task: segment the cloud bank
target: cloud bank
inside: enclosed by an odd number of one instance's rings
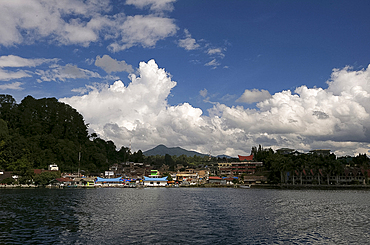
[[[283,147],[288,147],[303,151],[308,151],[312,149],[330,149],[338,155],[365,153],[370,149],[370,66],[360,71],[354,71],[348,67],[333,70],[331,78],[327,83],[329,88],[308,88],[304,86],[298,87],[293,92],[289,90],[283,91],[270,96],[265,96],[266,92],[251,90],[246,92],[261,94],[267,98],[257,104],[257,109],[250,109],[239,106],[230,107],[223,104],[217,103],[208,111],[208,115],[204,115],[203,111],[187,103],[175,105],[169,105],[167,99],[176,84],[172,79],[170,74],[156,64],[154,60],[147,62],[141,62],[137,71],[137,76],[132,73],[129,77],[131,81],[126,87],[120,80],[111,85],[88,87],[89,92],[81,96],[59,99],[69,104],[82,113],[91,130],[95,131],[103,138],[113,140],[117,146],[128,145],[131,139],[134,150],[146,150],[159,144],[164,144],[170,146],[179,146],[206,153],[212,150],[212,154],[227,154],[233,156],[240,154],[248,154],[252,146],[260,144],[275,149]]]

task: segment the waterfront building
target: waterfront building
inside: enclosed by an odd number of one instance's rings
[[[123,186],[125,184],[123,179],[121,178],[123,177],[113,178],[105,178],[97,177],[97,178],[95,182],[95,186]]]
[[[211,184],[218,184],[223,185],[221,184],[226,184],[226,180],[222,179],[221,177],[215,176],[210,176],[208,182]]]
[[[144,176],[143,182],[144,186],[153,187],[163,187],[167,185],[168,179],[167,181],[167,176],[165,177],[160,178],[158,177],[150,177]]]

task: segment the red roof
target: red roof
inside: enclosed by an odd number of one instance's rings
[[[59,182],[72,182],[73,180],[69,178],[57,178],[56,180]]]
[[[222,178],[220,177],[215,176],[211,176],[210,175],[209,180],[222,180]]]
[[[240,161],[253,161],[253,154],[249,155],[251,156],[242,156],[238,155]]]

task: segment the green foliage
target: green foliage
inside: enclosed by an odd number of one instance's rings
[[[167,173],[163,173],[162,176],[163,177],[167,177],[168,182],[169,181],[172,181],[173,180],[170,174],[166,172]]]
[[[129,149],[123,147],[120,151],[116,151],[116,147],[112,141],[105,141],[97,137],[97,133],[92,133],[90,137],[87,133],[87,127],[82,116],[75,109],[68,105],[60,102],[54,98],[33,99],[30,95],[23,99],[20,104],[16,104],[14,99],[9,95],[0,95],[0,168],[6,170],[12,170],[21,175],[21,179],[29,179],[28,170],[36,169],[47,169],[48,165],[52,163],[57,164],[62,172],[77,172],[78,168],[84,169],[87,172],[92,172],[99,173],[108,169],[109,165],[130,160],[137,161],[143,161],[144,156],[141,151],[130,155]]]
[[[6,178],[2,180],[1,183],[1,184],[10,185],[15,183],[15,180],[12,178]]]
[[[53,180],[60,177],[61,175],[59,171],[54,171],[50,172],[43,172],[40,174],[36,174],[33,178],[34,183],[37,185],[41,186],[45,186],[47,185]]]

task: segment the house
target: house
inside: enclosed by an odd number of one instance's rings
[[[197,172],[196,173],[194,169],[186,169],[185,171],[181,172],[177,172],[176,175],[176,181],[180,182],[178,183],[185,182],[186,182],[190,184],[190,185],[195,184],[197,184],[199,180],[199,176]]]
[[[208,180],[209,183],[212,184],[222,184],[227,182],[220,177],[216,176],[210,176]]]
[[[48,170],[51,171],[59,171],[58,165],[54,164],[52,164],[48,166]]]
[[[10,171],[6,171],[0,170],[0,183],[5,182],[7,181],[5,180],[14,180],[15,178],[14,174],[12,174],[14,173]]]
[[[256,171],[257,167],[262,167],[263,165],[263,163],[261,162],[243,161],[241,162],[231,162],[231,166],[230,166],[226,168],[220,168],[220,174],[223,175],[231,175],[250,174],[254,174]]]
[[[69,178],[57,178],[56,180],[58,185],[61,186],[73,186],[75,185],[75,181]]]
[[[143,182],[144,186],[151,187],[163,187],[167,185],[168,179],[167,181],[167,176],[165,177],[159,178],[155,177],[157,178],[148,177],[144,176]]]
[[[251,185],[267,183],[267,177],[263,176],[246,175],[245,177],[244,175],[244,183],[247,184]]]
[[[282,155],[286,155],[290,154],[294,152],[294,149],[286,148],[281,148],[276,150],[277,153]]]
[[[96,181],[95,182],[95,186],[122,186],[124,185],[124,181],[123,181],[122,177],[114,178],[105,178],[97,177]]]
[[[226,177],[222,179],[226,181],[226,185],[233,185],[234,183],[233,182],[234,180],[238,180],[238,178],[236,177]]]
[[[315,154],[324,156],[328,156],[330,155],[330,151],[332,150],[324,149],[318,149],[309,151],[311,154]]]

